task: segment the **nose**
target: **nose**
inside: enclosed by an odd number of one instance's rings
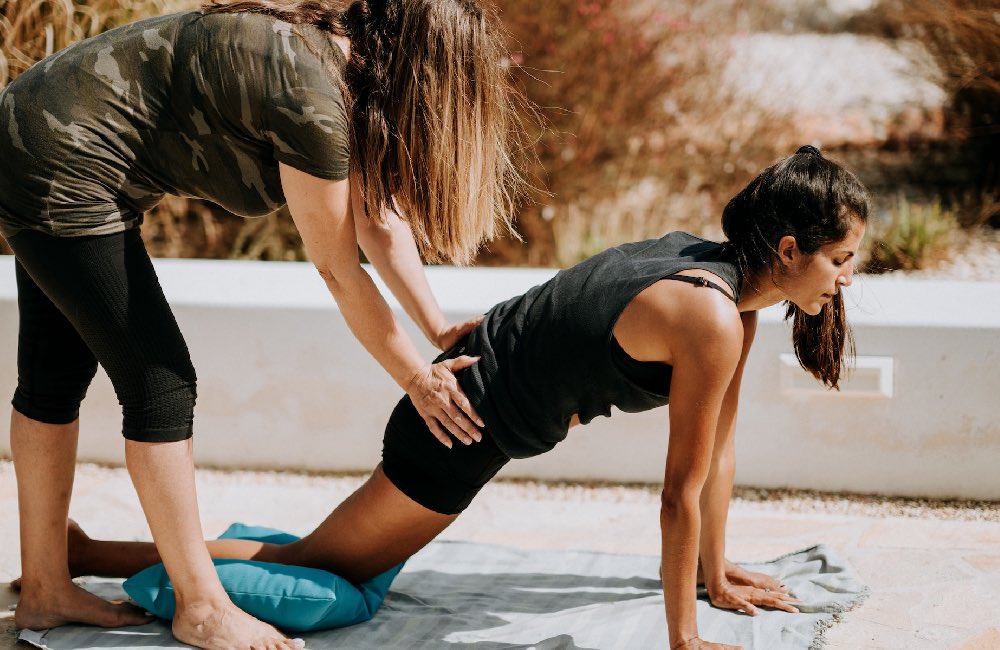
[[[844,287],[851,286],[853,279],[853,265],[843,272],[841,274],[837,279],[837,284]]]

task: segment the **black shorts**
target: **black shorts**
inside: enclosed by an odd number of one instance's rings
[[[123,411],[123,435],[129,439],[146,442],[171,442],[191,437],[197,380],[188,349],[162,291],[137,227],[121,233],[95,236],[57,237],[26,229],[7,239],[16,256],[15,266],[19,305],[18,384],[12,402],[15,410],[34,420],[51,424],[69,424],[78,418],[80,406],[100,362],[110,378]]]
[[[409,397],[405,396],[396,406],[391,415],[386,428],[383,445],[383,471],[391,482],[406,495],[424,507],[442,514],[456,514],[466,509],[481,488],[511,459],[496,446],[488,432],[483,431],[483,439],[468,446],[453,439],[453,446],[449,449],[435,438],[413,406]]]

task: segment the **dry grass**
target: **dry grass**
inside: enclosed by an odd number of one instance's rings
[[[858,18],[853,27],[858,30],[893,39],[903,38],[919,41],[932,55],[943,75],[944,86],[952,100],[946,119],[950,135],[972,158],[979,161],[973,189],[962,189],[965,195],[956,200],[963,225],[976,226],[988,223],[1000,228],[1000,168],[996,154],[1000,147],[1000,0],[882,0],[869,13]]]
[[[624,0],[547,0],[501,0],[502,17],[512,34],[511,49],[515,76],[526,97],[536,106],[542,122],[534,136],[538,166],[533,175],[544,191],[521,210],[516,224],[525,241],[496,241],[479,259],[484,264],[566,266],[600,250],[625,241],[654,237],[679,228],[713,235],[724,201],[754,173],[789,146],[776,136],[783,130],[768,116],[748,111],[721,90],[720,75],[728,59],[725,28],[704,14],[702,4],[685,0],[664,3],[637,3]]]
[[[35,62],[75,42],[103,32],[115,26],[141,18],[163,13],[166,5],[163,0],[97,0],[86,2],[73,2],[69,0],[0,0],[0,86],[4,86]]]

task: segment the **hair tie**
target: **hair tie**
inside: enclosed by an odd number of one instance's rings
[[[812,145],[804,145],[799,148],[796,152],[796,154],[811,154],[816,156],[821,157],[822,155],[819,149]]]

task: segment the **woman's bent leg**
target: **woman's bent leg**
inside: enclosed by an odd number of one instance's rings
[[[206,545],[212,558],[241,559],[312,567],[327,570],[356,582],[364,581],[407,559],[444,530],[458,515],[444,515],[424,508],[399,491],[386,477],[379,466],[364,484],[336,508],[316,530],[298,542],[286,545],[277,545],[248,540],[231,539],[209,540]],[[91,540],[81,533],[74,536],[70,552],[74,573],[81,575],[102,575],[125,577],[161,561],[155,545],[147,542],[131,542]]]
[[[318,528],[298,542],[282,547],[272,547],[265,550],[271,561],[325,569],[356,582],[365,581],[405,560],[425,546],[457,518],[458,514],[442,514],[428,509],[409,498],[390,482],[379,465],[367,481],[335,509]]]

